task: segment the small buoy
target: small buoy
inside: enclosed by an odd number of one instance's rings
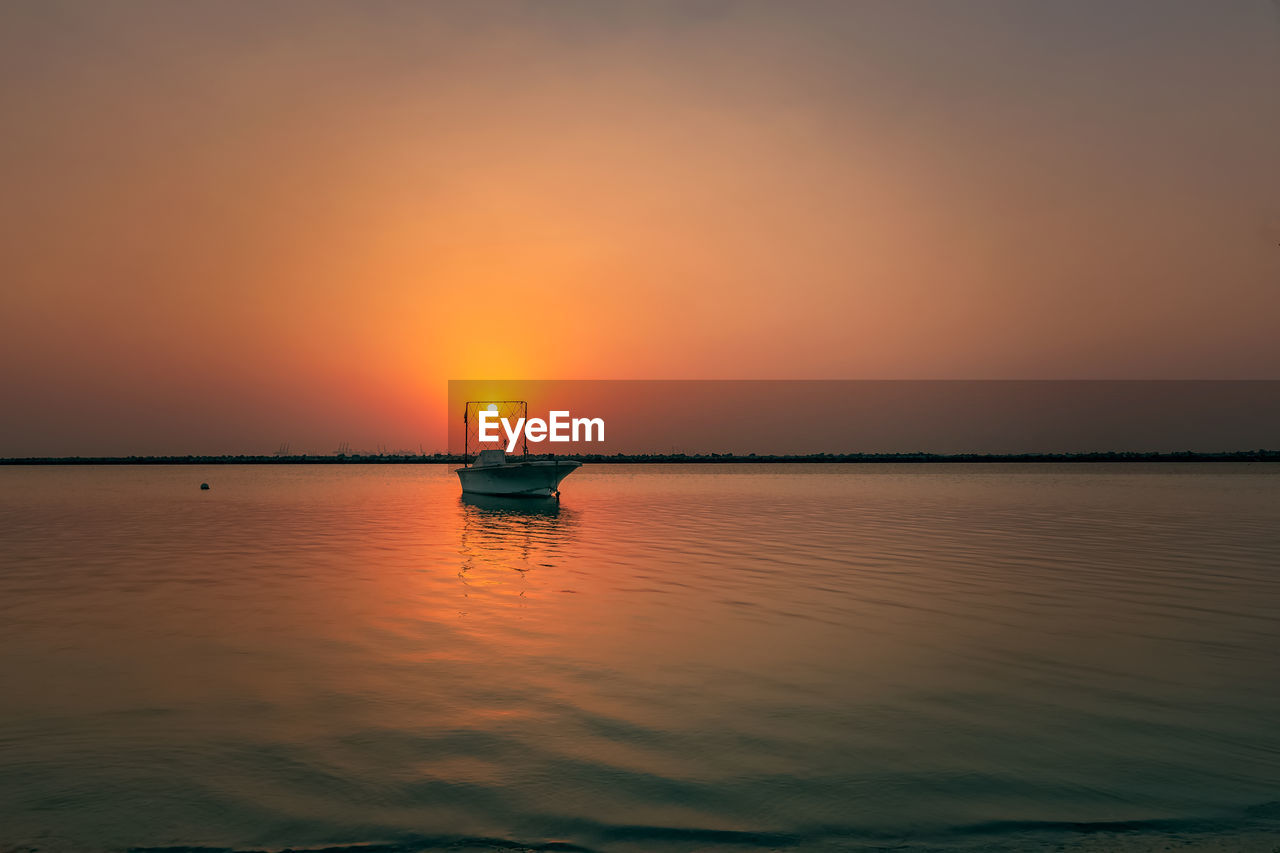
[[[200,488],[202,490],[209,490],[209,485],[206,481],[205,483],[201,483]]]

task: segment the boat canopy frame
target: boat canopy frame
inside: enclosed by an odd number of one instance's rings
[[[524,400],[478,400],[480,401],[465,401],[463,416],[464,447],[463,464],[469,467],[473,461],[469,451],[471,443],[471,422],[476,422],[476,436],[477,456],[480,449],[478,414],[483,408],[494,407],[501,418],[506,418],[511,422],[513,415],[527,422],[528,403]],[[521,432],[522,444],[522,456],[528,456],[528,442],[527,435],[522,428]],[[499,437],[499,447],[502,448],[503,436]],[[473,413],[477,416],[472,418]]]

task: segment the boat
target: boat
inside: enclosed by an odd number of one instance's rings
[[[460,479],[463,493],[473,495],[524,497],[560,497],[559,486],[564,478],[581,466],[581,462],[570,460],[543,460],[531,461],[526,458],[511,460],[500,447],[480,450],[472,462],[456,470]],[[527,419],[527,401],[468,401],[464,409],[464,460],[469,458],[472,438],[471,413],[483,407],[492,412],[509,413]],[[527,436],[523,446],[524,458],[528,455]],[[477,447],[480,443],[478,432],[475,437]]]
[[[531,496],[536,497],[559,496],[559,486],[562,480],[583,464],[570,460],[509,461],[502,449],[486,449],[481,451],[470,466],[457,469],[463,492],[471,494],[495,496]]]

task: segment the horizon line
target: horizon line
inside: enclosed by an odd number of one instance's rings
[[[1193,450],[1173,451],[1092,451],[999,453],[977,452],[944,453],[922,452],[860,452],[793,454],[727,453],[712,452],[704,453],[527,454],[520,457],[534,460],[570,457],[598,464],[676,464],[737,463],[760,464],[796,463],[991,462],[1185,462],[1208,461],[1280,461],[1280,450],[1262,449],[1252,450],[1214,451]],[[0,466],[247,464],[465,464],[474,457],[470,455],[437,452],[430,454],[247,454],[0,457]]]

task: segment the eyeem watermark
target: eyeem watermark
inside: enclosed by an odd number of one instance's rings
[[[537,443],[545,440],[553,442],[603,442],[605,425],[603,418],[573,418],[568,410],[554,410],[549,412],[549,419],[517,417],[514,425],[506,418],[500,416],[495,405],[478,412],[479,421],[478,430],[479,439],[486,442],[502,440],[497,433],[499,425],[507,440],[506,453],[513,453],[521,436],[527,441]]]

